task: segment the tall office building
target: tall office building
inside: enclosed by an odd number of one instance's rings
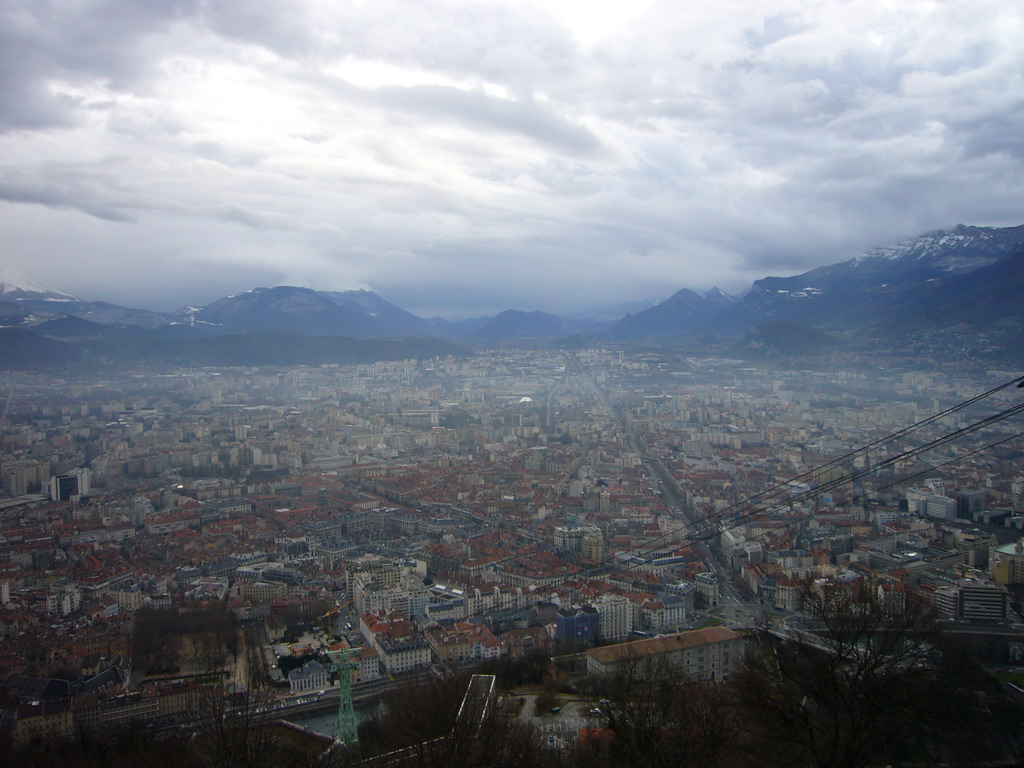
[[[54,501],[68,501],[74,496],[88,496],[91,489],[91,471],[87,468],[76,468],[66,474],[50,477],[49,490],[50,499]]]
[[[975,514],[983,511],[985,507],[985,490],[980,490],[962,491],[957,494],[956,503],[956,517],[959,519],[973,519]]]

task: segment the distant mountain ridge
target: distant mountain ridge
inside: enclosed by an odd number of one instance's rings
[[[497,315],[452,322],[437,317],[427,321],[367,290],[321,291],[295,286],[256,288],[170,314],[87,301],[38,285],[0,275],[0,326],[27,329],[53,339],[127,344],[134,337],[174,341],[269,332],[361,339],[438,337],[481,345],[499,342],[557,344],[571,336],[578,345],[588,338],[621,342],[674,340],[699,345],[716,344],[757,355],[814,353],[844,344],[869,348],[873,342],[906,341],[925,336],[941,343],[946,334],[959,334],[966,344],[982,333],[986,348],[1021,351],[1019,337],[1024,328],[1024,226],[1000,228],[959,225],[951,230],[932,232],[791,277],[764,277],[739,299],[713,287],[701,294],[684,287],[665,300],[614,322],[609,318],[569,319],[552,313],[507,310]],[[19,355],[24,353],[26,336],[18,336]]]
[[[505,310],[489,320],[468,335],[466,339],[484,341],[526,339],[550,339],[602,332],[609,327],[611,323],[590,319],[569,319],[556,315],[539,311],[527,312],[516,310]]]
[[[637,339],[647,337],[679,336],[700,327],[716,314],[736,303],[734,298],[717,288],[713,288],[701,295],[687,288],[683,288],[663,302],[635,315],[628,315],[611,329],[610,336],[615,339]]]
[[[472,338],[484,340],[493,340],[523,338],[551,338],[570,335],[576,331],[571,323],[558,316],[540,311],[524,312],[517,310],[504,310],[472,334]]]
[[[337,335],[361,338],[432,335],[434,330],[430,323],[383,299],[372,291],[358,290],[341,292],[321,291],[295,286],[279,286],[271,288],[257,288],[220,299],[200,309],[190,308],[177,313],[174,322],[187,325],[201,324],[225,332],[251,332],[273,329],[312,335]]]
[[[985,344],[1011,352],[1024,325],[1024,226],[999,228],[959,225],[953,229],[933,232],[885,247],[872,249],[852,258],[790,277],[766,277],[756,281],[740,300],[713,289],[702,296],[684,288],[664,302],[619,322],[608,335],[616,340],[673,340],[707,344],[733,344],[732,349],[761,357],[771,353],[785,354],[814,353],[848,344],[865,346],[877,340],[905,343],[924,332],[941,341],[941,333],[987,334]]]
[[[993,263],[1024,244],[1024,226],[1000,228],[970,226],[961,224],[950,230],[941,230],[929,233],[888,246],[870,249],[861,255],[849,260],[852,265],[859,268],[869,264],[880,265],[886,262],[908,265],[914,263],[925,264],[931,269],[937,269],[948,273],[967,272]]]
[[[907,317],[909,307],[923,317],[939,310],[926,299],[939,286],[955,286],[973,273],[1006,261],[1008,272],[1014,273],[1014,257],[1024,251],[1024,226],[1008,228],[990,228],[959,225],[952,230],[931,233],[885,248],[873,249],[851,259],[791,277],[767,277],[757,281],[743,299],[721,313],[699,330],[722,335],[740,335],[753,324],[767,320],[799,324],[825,331],[863,331],[886,328],[894,317]]]
[[[37,323],[50,318],[71,316],[103,324],[121,324],[152,328],[169,323],[171,319],[169,315],[148,310],[127,308],[105,302],[90,302],[20,278],[13,280],[8,277],[0,277],[0,323],[7,325],[21,325]],[[17,307],[18,312],[13,311],[11,307]],[[21,318],[14,321],[20,312]]]

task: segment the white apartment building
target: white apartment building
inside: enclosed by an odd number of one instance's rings
[[[633,629],[633,610],[631,602],[628,598],[620,595],[605,594],[598,597],[592,604],[597,610],[599,615],[598,638],[603,641],[625,640]]]

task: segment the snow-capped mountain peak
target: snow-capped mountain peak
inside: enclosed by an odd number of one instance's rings
[[[17,273],[10,269],[5,268],[0,273],[0,294],[9,300],[13,299],[24,298],[72,301],[79,301],[69,294],[54,289],[37,282]]]
[[[870,249],[847,262],[854,267],[895,262],[927,264],[941,273],[965,273],[993,264],[1024,239],[1018,228],[1004,229],[989,227],[958,225],[953,229],[933,232],[886,246]]]

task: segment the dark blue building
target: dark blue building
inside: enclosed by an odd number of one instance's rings
[[[589,605],[560,608],[556,615],[556,640],[560,642],[567,642],[572,641],[583,644],[593,645],[597,637],[600,617],[597,609]]]

